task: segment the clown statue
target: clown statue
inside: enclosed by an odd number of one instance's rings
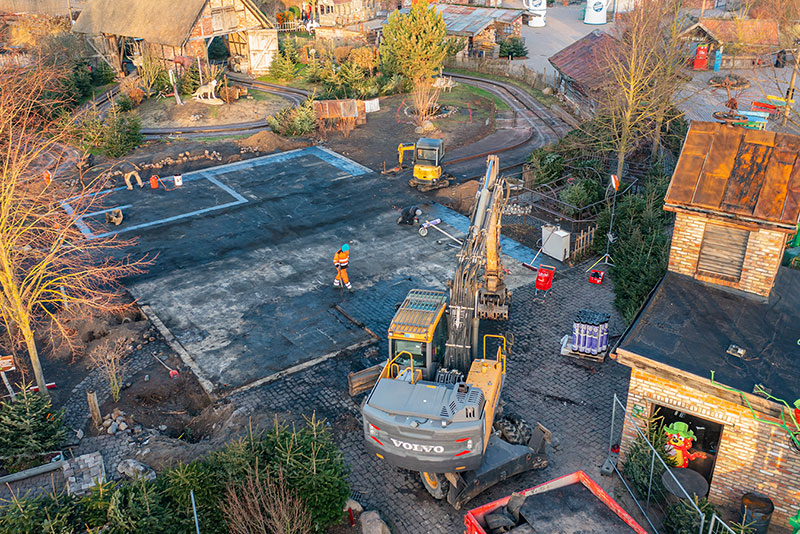
[[[668,426],[664,430],[667,436],[667,443],[666,450],[672,462],[676,467],[683,468],[688,467],[689,461],[698,458],[704,458],[705,454],[701,452],[689,453],[695,438],[694,432],[690,430],[685,422],[677,421]]]

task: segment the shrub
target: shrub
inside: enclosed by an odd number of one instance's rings
[[[563,206],[561,208],[567,215],[574,216],[587,206],[602,200],[604,191],[602,186],[598,180],[586,178],[580,178],[560,191],[558,196],[561,201],[574,206],[574,208]]]
[[[279,41],[279,52],[287,56],[295,65],[298,61],[298,50],[297,41],[293,38],[287,38]]]
[[[344,45],[346,46],[338,46],[334,48],[333,53],[334,58],[337,64],[343,64],[348,58],[354,47]]]
[[[617,201],[614,222],[613,233],[617,238],[610,248],[610,253],[616,264],[610,275],[614,281],[615,306],[627,322],[631,322],[655,285],[664,275],[669,254],[669,237],[666,230],[671,218],[670,214],[662,210],[668,179],[656,171],[647,184],[642,194],[629,194]],[[604,236],[609,231],[610,213],[610,205],[599,216],[596,236]],[[595,239],[595,251],[605,251],[606,239]]]
[[[60,495],[0,502],[0,534],[20,534],[32,532],[103,532],[109,534],[171,532],[194,532],[190,490],[194,494],[201,531],[205,534],[239,534],[231,515],[232,511],[244,512],[236,517],[254,518],[267,509],[270,521],[278,520],[284,529],[263,529],[250,532],[281,532],[302,534],[311,531],[324,532],[328,526],[340,520],[349,491],[346,480],[347,470],[342,457],[322,422],[312,418],[300,430],[277,424],[268,432],[253,432],[203,459],[166,470],[153,483],[140,479],[118,483],[104,482],[94,487],[88,495],[78,498]],[[229,492],[237,491],[239,508]]]
[[[93,86],[102,86],[110,83],[114,81],[116,77],[116,73],[108,64],[101,60],[98,65],[91,70],[92,82]]]
[[[4,461],[10,471],[20,470],[37,464],[37,458],[48,452],[56,450],[64,439],[66,432],[64,425],[64,409],[54,410],[49,397],[40,393],[28,391],[28,384],[23,383],[21,392],[16,397],[16,401],[0,402],[0,456],[12,458]]]
[[[72,82],[76,92],[75,95],[77,99],[84,98],[92,94],[92,75],[88,63],[82,61],[74,64],[71,74]]]
[[[662,463],[652,458],[653,452],[647,442],[649,440],[656,452],[664,461],[667,465],[671,465],[666,452],[666,437],[660,417],[654,416],[646,420],[643,432],[647,439],[638,433],[633,441],[622,465],[623,473],[630,483],[636,495],[641,499],[646,499],[650,488],[649,496],[657,502],[661,502],[665,496],[665,490],[661,481],[661,476],[665,470]],[[651,464],[653,468],[652,481],[652,488],[650,487],[651,481]]]
[[[313,101],[310,96],[301,106],[286,108],[277,113],[273,116],[267,118],[267,123],[273,131],[285,136],[298,136],[309,135],[314,131],[316,124],[316,117],[313,105]]]
[[[117,158],[125,155],[129,153],[142,142],[141,125],[137,116],[131,112],[124,113],[119,111],[116,106],[113,106],[106,123],[101,144],[103,154],[110,158]]]
[[[248,474],[244,482],[230,485],[226,490],[226,498],[225,515],[231,534],[254,534],[260,532],[272,532],[286,534],[307,534],[313,530],[306,503],[286,486],[281,471],[275,479],[268,473],[262,478],[257,470],[254,475]]]
[[[560,155],[546,148],[538,148],[531,153],[528,158],[528,171],[525,175],[527,180],[525,186],[531,188],[543,184],[551,182],[561,177],[564,169],[564,158]]]
[[[703,524],[708,525],[716,511],[713,505],[705,498],[699,499],[694,495],[694,503],[700,511],[700,515],[695,508],[689,501],[683,499],[667,507],[664,520],[664,532],[667,534],[695,534],[700,531],[701,523],[701,513],[704,518]]]
[[[295,76],[295,64],[287,54],[279,52],[280,53],[276,54],[270,67],[270,76],[278,80],[292,80]]]
[[[517,37],[510,37],[499,42],[500,47],[499,54],[501,58],[509,57],[522,57],[527,56],[528,52],[523,40]]]
[[[353,49],[348,56],[348,61],[365,71],[367,74],[371,74],[376,65],[376,57],[375,50],[371,47],[366,46]]]

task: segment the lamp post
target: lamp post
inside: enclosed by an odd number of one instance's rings
[[[794,91],[798,70],[798,65],[800,65],[800,59],[798,55],[800,48],[796,45],[800,44],[800,39],[795,39],[794,44],[795,44],[795,48],[793,52],[794,65],[789,87],[787,90],[786,101],[784,108],[784,115],[782,121],[782,126],[786,126],[790,109],[791,108],[794,95]]]

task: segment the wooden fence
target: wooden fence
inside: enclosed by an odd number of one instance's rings
[[[536,89],[543,89],[546,87],[554,85],[554,78],[555,70],[551,71],[539,72],[520,63],[504,59],[464,58],[451,58],[446,64],[445,68],[457,68],[491,75],[511,78],[525,83]]]
[[[594,241],[596,226],[591,226],[577,234],[572,234],[570,255],[570,259],[575,259],[591,254]]]

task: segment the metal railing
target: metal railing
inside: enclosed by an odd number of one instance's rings
[[[677,479],[664,459],[664,454],[655,448],[650,439],[653,429],[647,428],[646,419],[628,414],[622,401],[614,394],[611,427],[609,439],[609,455],[604,469],[612,468],[631,496],[655,534],[676,530],[696,532],[700,534],[738,534],[714,512],[704,514],[698,506],[696,498],[705,496],[690,495]],[[633,437],[620,449],[624,430],[628,438]]]
[[[703,534],[708,527],[703,514],[697,504],[675,477],[663,457],[663,451],[657,451],[649,438],[650,429],[642,427],[643,421],[634,417],[626,412],[626,408],[615,393],[613,403],[611,429],[609,440],[609,458],[607,463],[618,476],[652,529],[657,534],[665,531],[665,521],[669,521],[668,516],[676,516],[678,512],[693,525],[697,525],[697,534]],[[628,430],[628,436],[633,435],[633,440],[624,444],[625,448],[620,450],[624,428]],[[617,455],[623,457],[619,463]]]

